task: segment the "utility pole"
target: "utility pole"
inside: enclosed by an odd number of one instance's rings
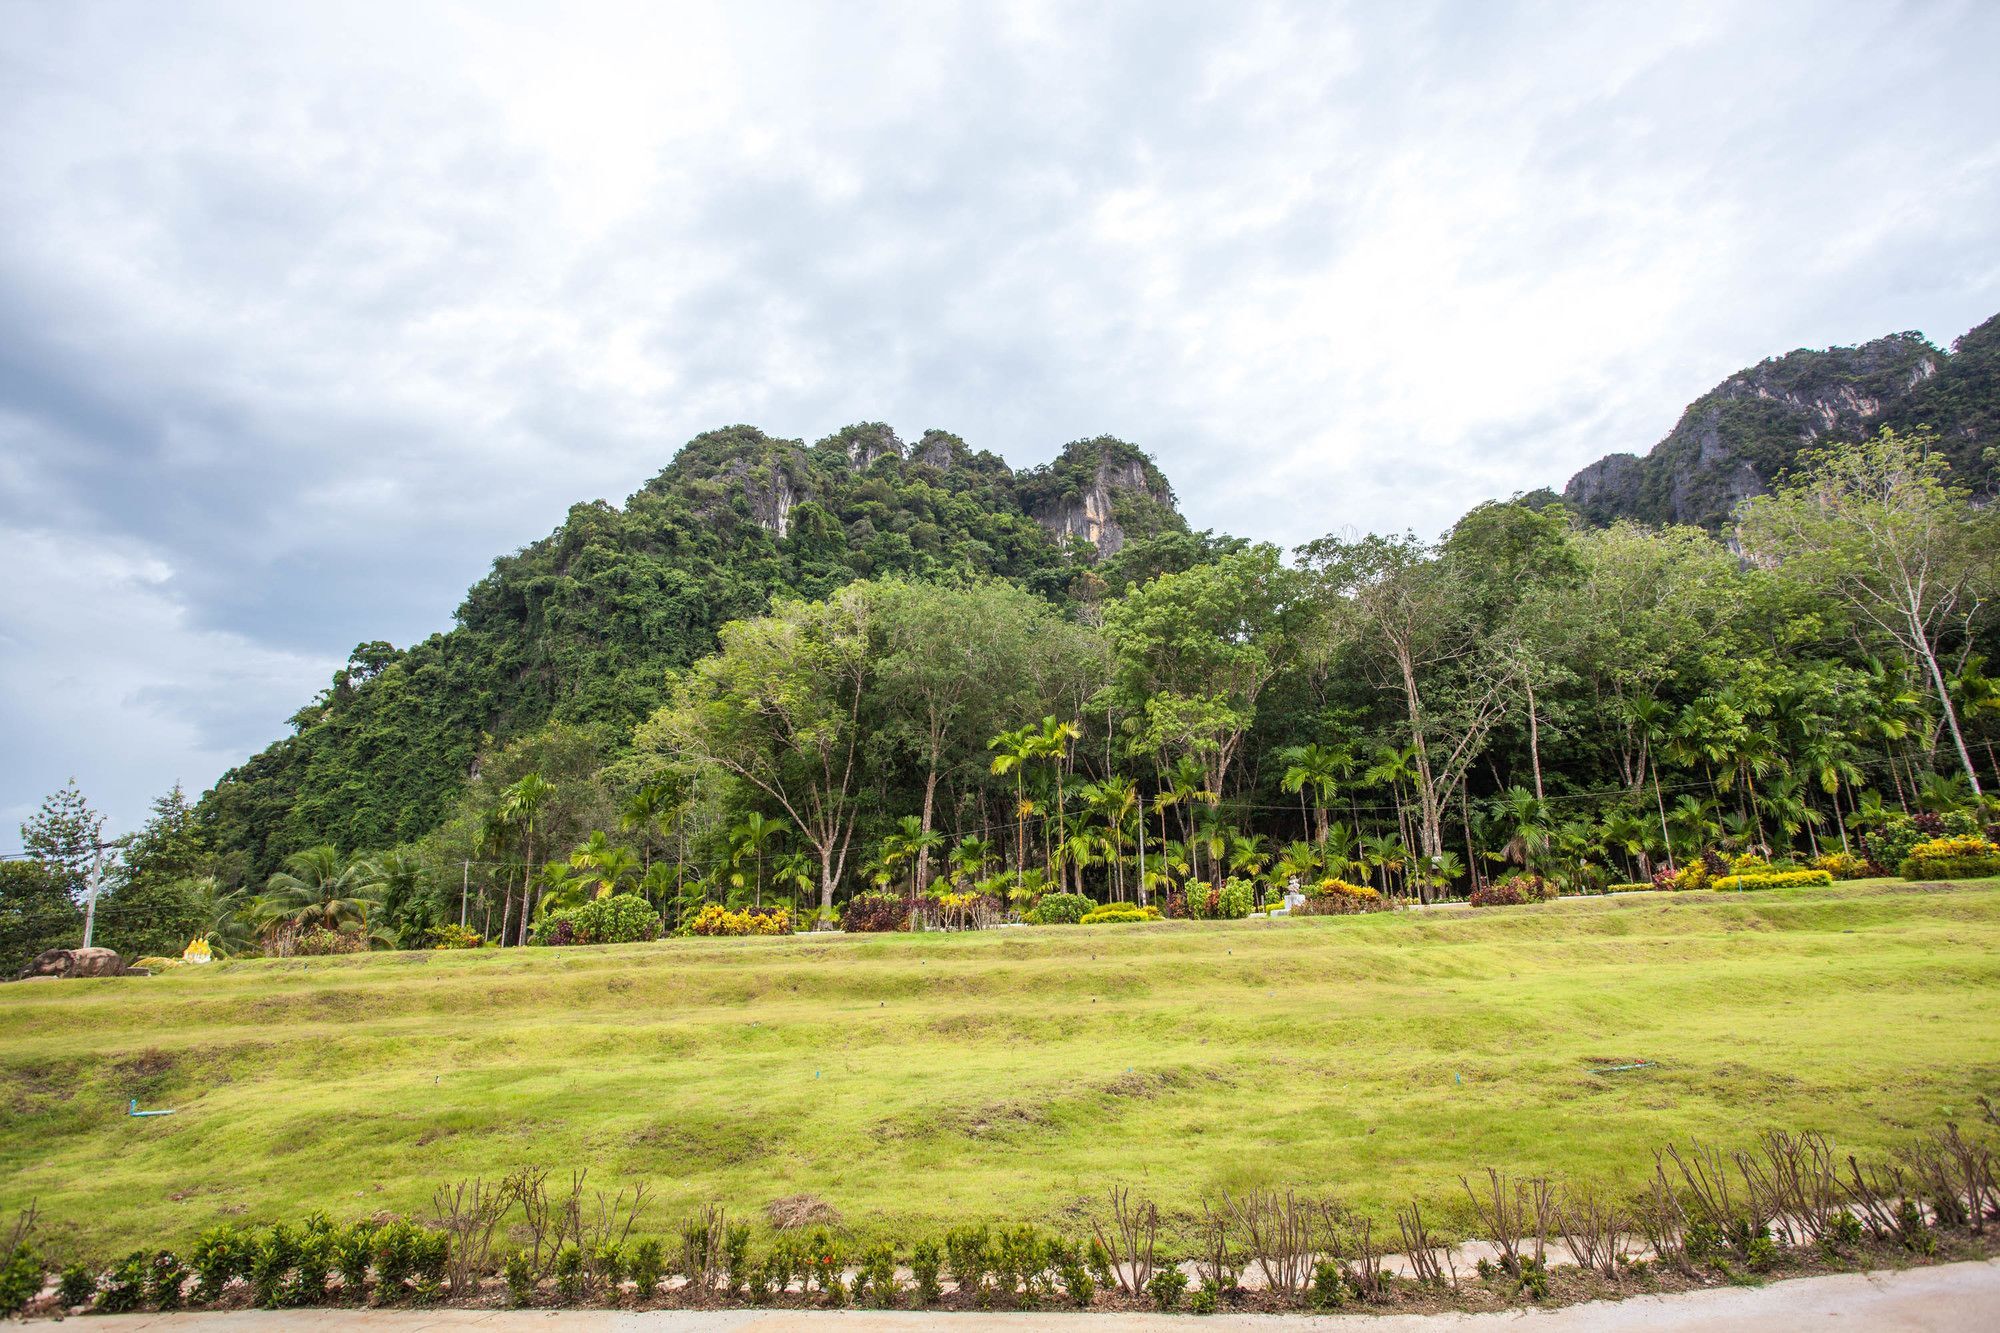
[[[86,918],[82,946],[86,949],[92,947],[95,908],[101,888],[106,849],[100,845],[90,867],[86,887]]]

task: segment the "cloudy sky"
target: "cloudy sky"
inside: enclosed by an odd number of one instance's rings
[[[857,419],[951,429],[1026,466],[1073,438],[1113,432],[1154,452],[1195,524],[1292,543],[1341,527],[1438,529],[1477,500],[1560,482],[1602,452],[1649,447],[1693,396],[1763,355],[1915,328],[1942,342],[2000,310],[2000,7],[1990,3],[1322,4],[671,5],[0,3],[0,851],[40,796],[73,774],[122,832],[175,780],[195,790],[272,737],[360,639],[409,641],[441,627],[492,557],[548,532],[573,500],[627,495],[697,430],[740,421],[810,440]]]

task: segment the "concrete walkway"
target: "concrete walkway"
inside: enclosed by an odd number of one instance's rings
[[[590,1333],[713,1333],[749,1329],[759,1333],[905,1333],[940,1325],[956,1333],[1011,1333],[1043,1327],[1077,1333],[1194,1333],[1198,1330],[1366,1330],[1370,1333],[1502,1333],[1735,1333],[1739,1330],[1852,1330],[1870,1333],[1987,1333],[2000,1325],[2000,1259],[1883,1273],[1851,1274],[1788,1280],[1757,1288],[1729,1288],[1500,1314],[1419,1316],[1172,1316],[1116,1314],[736,1311],[716,1312],[320,1310],[90,1317],[89,1329],[156,1329],[166,1333],[325,1333],[348,1328],[396,1333],[438,1330],[526,1333],[530,1330],[584,1330]]]

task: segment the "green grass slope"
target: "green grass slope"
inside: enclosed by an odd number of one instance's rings
[[[685,1207],[710,1198],[747,1211],[781,1195],[811,1191],[841,1208],[857,1233],[912,1235],[968,1218],[1062,1221],[1113,1183],[1130,1183],[1181,1216],[1222,1187],[1293,1183],[1382,1210],[1414,1194],[1452,1210],[1458,1175],[1486,1165],[1615,1181],[1649,1168],[1654,1146],[1687,1135],[1746,1147],[1763,1127],[1820,1128],[1854,1149],[1880,1148],[2000,1084],[2000,881],[1946,887],[1875,883],[1757,895],[1644,895],[1479,912],[1461,908],[1363,918],[1011,930],[971,935],[669,942],[648,946],[230,963],[149,979],[0,987],[0,1208],[29,1202],[102,1247],[183,1240],[221,1215],[270,1220],[324,1207],[337,1218],[423,1207],[436,1181],[527,1164],[591,1168],[594,1182],[652,1182],[651,1228],[665,1232]],[[124,1114],[133,1096],[181,1113],[149,1120]],[[1590,1067],[1642,1058],[1658,1069],[1597,1076]]]

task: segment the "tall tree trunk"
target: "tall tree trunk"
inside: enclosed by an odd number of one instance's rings
[[[913,897],[921,897],[929,881],[929,855],[928,836],[932,828],[935,794],[938,778],[936,767],[934,762],[926,774],[921,820],[922,830],[926,837],[926,844],[920,850],[913,882]]]
[[[1529,734],[1532,772],[1536,799],[1540,801],[1544,796],[1542,772],[1539,760],[1538,717],[1532,681],[1528,673],[1524,672],[1523,677],[1527,697],[1530,727]]]
[[[1958,716],[1934,653],[1930,649],[1926,638],[1919,634],[1917,641],[1922,647],[1922,654],[1936,688],[1943,714],[1974,797],[1983,795],[1978,774],[1960,727]]]

